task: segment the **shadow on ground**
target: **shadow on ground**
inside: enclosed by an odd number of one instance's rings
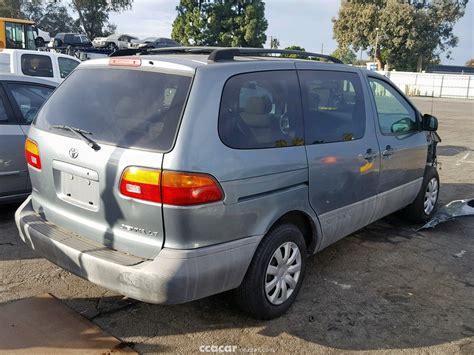
[[[464,340],[468,349],[472,349],[472,339],[466,339],[474,336],[474,305],[472,301],[474,292],[474,218],[457,219],[440,225],[434,229],[415,232],[417,226],[409,225],[396,215],[391,215],[360,230],[309,259],[305,281],[294,306],[286,315],[276,320],[261,322],[247,318],[235,308],[231,292],[181,305],[169,306],[152,305],[116,297],[65,298],[63,302],[140,352],[182,351],[184,346],[189,350],[198,350],[200,345],[220,343],[246,346],[257,344],[269,348],[280,349],[284,339],[280,335],[287,334],[314,344],[344,350],[412,349]],[[474,192],[473,184],[443,184],[442,189],[442,202],[446,203],[453,199],[472,197],[466,194]],[[176,336],[180,341],[166,341]]]

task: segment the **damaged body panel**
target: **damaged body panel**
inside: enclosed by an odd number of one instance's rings
[[[470,216],[474,216],[474,198],[470,199],[458,200],[453,201],[444,206],[437,211],[433,218],[420,228],[417,230],[432,228],[439,224],[447,221],[457,217]]]

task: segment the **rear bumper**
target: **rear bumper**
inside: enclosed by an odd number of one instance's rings
[[[183,303],[235,288],[240,285],[259,242],[263,236],[251,237],[208,247],[186,250],[163,248],[153,260],[138,258],[94,243],[46,221],[34,211],[30,196],[19,208],[15,215],[16,223],[23,241],[34,250],[47,259],[61,267],[89,281],[135,299],[150,303],[167,304]]]

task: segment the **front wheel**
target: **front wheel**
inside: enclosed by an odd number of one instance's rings
[[[436,167],[428,166],[427,165],[422,185],[419,193],[413,203],[407,206],[403,211],[405,217],[412,222],[417,223],[423,223],[429,220],[433,215],[435,211],[435,207],[439,197],[440,185],[439,176]]]
[[[306,245],[302,232],[293,224],[282,224],[270,231],[263,239],[256,251],[242,284],[235,291],[236,301],[238,305],[244,312],[257,319],[272,319],[280,316],[286,312],[292,304],[301,286],[304,274],[306,262]]]

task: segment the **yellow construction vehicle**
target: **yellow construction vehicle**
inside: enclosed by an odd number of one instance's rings
[[[20,19],[6,18],[0,17],[0,48],[25,49],[36,49],[35,40],[35,30],[34,26],[35,24],[33,21]]]

